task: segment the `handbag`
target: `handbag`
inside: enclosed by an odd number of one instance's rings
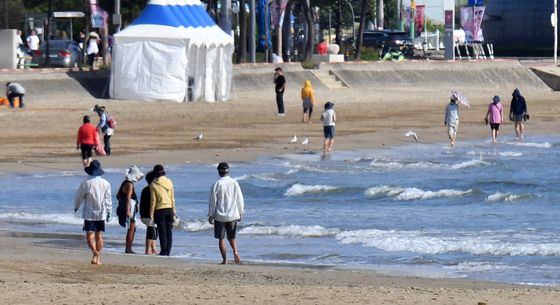
[[[526,121],[528,121],[530,119],[530,115],[527,113],[526,112],[523,116],[523,120]]]
[[[180,219],[179,216],[175,215],[174,214],[172,226],[174,228],[178,228],[180,223]]]

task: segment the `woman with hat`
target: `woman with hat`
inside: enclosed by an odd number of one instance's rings
[[[105,106],[103,106],[95,105],[93,109],[98,115],[99,117],[99,121],[97,127],[98,130],[102,132],[103,136],[104,143],[104,149],[107,156],[111,155],[111,150],[110,139],[113,133],[113,130],[109,127],[108,122],[108,117],[107,115]]]
[[[165,256],[169,256],[172,247],[173,233],[172,231],[176,213],[176,208],[174,194],[174,189],[172,181],[166,177],[166,173],[162,165],[154,165],[153,171],[154,179],[150,186],[150,219],[156,224],[160,242],[160,255]]]
[[[133,242],[136,228],[135,223],[136,214],[138,210],[137,204],[138,200],[134,188],[134,183],[142,179],[144,175],[137,166],[133,165],[125,171],[125,178],[120,187],[117,194],[117,199],[119,203],[117,210],[117,214],[119,217],[119,223],[127,228],[125,253],[136,254],[132,249]]]
[[[500,97],[496,95],[492,98],[493,102],[489,104],[487,113],[485,119],[486,125],[490,124],[491,132],[492,130],[492,134],[493,144],[497,143],[497,138],[499,131],[500,124],[503,123],[503,107],[500,101]]]
[[[112,208],[111,191],[111,187],[109,182],[101,177],[104,173],[99,160],[93,160],[84,170],[90,176],[81,183],[75,196],[74,209],[76,213],[82,206],[82,217],[84,220],[83,231],[85,231],[87,243],[93,254],[91,264],[101,264],[101,254],[103,246],[103,233],[105,230],[105,222],[109,222]]]

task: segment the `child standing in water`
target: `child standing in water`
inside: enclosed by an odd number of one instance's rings
[[[496,95],[493,99],[493,102],[489,104],[487,113],[485,119],[486,124],[490,124],[492,134],[493,144],[497,143],[497,138],[499,131],[500,124],[503,123],[503,107],[500,101],[500,97]]]
[[[336,114],[334,110],[334,104],[329,101],[324,106],[324,112],[322,113],[321,120],[323,123],[324,138],[325,137],[323,150],[327,152],[328,151],[332,151],[332,147],[335,134]]]

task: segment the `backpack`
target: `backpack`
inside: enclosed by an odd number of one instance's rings
[[[107,112],[106,114],[107,118],[107,126],[112,129],[115,129],[117,125],[117,121],[116,120],[112,115]]]

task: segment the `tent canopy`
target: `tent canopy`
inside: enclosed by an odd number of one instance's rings
[[[228,99],[231,85],[233,38],[221,30],[205,11],[199,0],[151,0],[137,19],[129,26],[114,36],[113,59],[111,85],[111,94],[113,98],[120,99],[151,100],[166,100],[183,101],[189,98],[188,93],[190,88],[192,100],[216,101]]]

